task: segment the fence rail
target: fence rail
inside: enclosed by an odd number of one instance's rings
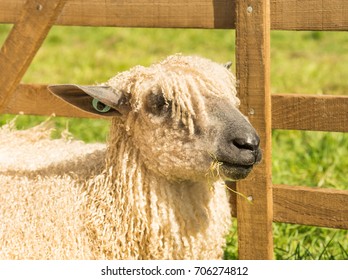
[[[279,222],[315,226],[342,229],[348,229],[348,192],[344,190],[327,189],[314,187],[279,185],[273,185],[273,222]],[[237,218],[237,196],[235,192],[231,192],[232,215]],[[229,185],[232,189],[236,190],[235,185]]]
[[[276,129],[301,130],[321,131],[342,132],[348,132],[348,96],[318,95],[288,94],[277,94],[272,96],[272,128]]]
[[[92,0],[88,1],[80,0],[69,0],[55,24],[62,25],[95,26],[144,27],[153,27],[202,28],[235,28],[236,16],[235,10],[237,0],[197,0],[193,1],[179,0],[174,1],[160,0],[155,1],[149,0],[109,1]],[[348,30],[348,2],[340,0],[271,0],[271,29],[276,30]],[[0,23],[15,23],[20,16],[23,5],[26,0],[0,0]]]

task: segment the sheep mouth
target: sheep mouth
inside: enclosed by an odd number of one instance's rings
[[[245,178],[251,171],[254,165],[255,164],[240,164],[232,163],[224,161],[221,161],[220,169],[222,173],[226,178],[227,179],[236,180],[240,180]]]

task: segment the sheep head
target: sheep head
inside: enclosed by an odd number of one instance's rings
[[[238,111],[239,101],[236,95],[235,78],[228,69],[230,64],[225,67],[209,60],[198,57],[174,55],[159,63],[148,67],[137,66],[128,71],[120,73],[105,83],[98,86],[60,85],[49,86],[50,91],[74,106],[91,113],[109,117],[114,117],[116,122],[126,129],[120,133],[126,133],[139,153],[145,166],[150,170],[162,175],[169,180],[178,181],[204,181],[212,166],[218,169],[217,176],[226,180],[238,180],[246,177],[254,165],[261,160],[261,152],[259,146],[259,137],[249,121]]]

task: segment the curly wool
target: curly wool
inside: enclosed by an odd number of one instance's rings
[[[235,107],[239,106],[240,102],[236,95],[235,78],[229,71],[219,65],[201,57],[176,55],[173,55],[168,57],[160,63],[154,64],[149,67],[137,66],[127,71],[120,73],[104,84],[112,87],[116,90],[120,89],[132,93],[133,110],[136,111],[143,107],[143,98],[149,91],[154,92],[162,92],[167,100],[173,100],[172,117],[177,123],[181,121],[188,127],[191,134],[194,134],[194,119],[197,118],[196,113],[197,109],[202,113],[201,119],[202,123],[208,119],[202,94],[203,93],[211,98],[218,98],[227,97]]]
[[[239,102],[236,96],[234,77],[224,68],[207,60],[199,58],[176,55],[147,68],[138,66],[111,79],[105,84],[132,94],[132,111],[125,121],[113,117],[107,151],[103,145],[93,145],[65,139],[48,140],[46,129],[35,129],[21,133],[3,129],[0,133],[1,139],[10,139],[10,145],[16,153],[16,160],[9,165],[8,159],[13,158],[10,153],[0,159],[0,181],[2,185],[0,193],[0,218],[3,222],[0,237],[0,258],[11,259],[218,259],[222,257],[225,238],[231,225],[231,218],[228,194],[221,180],[215,177],[214,188],[207,182],[188,183],[185,179],[172,178],[168,171],[184,164],[188,165],[184,169],[189,175],[189,168],[196,160],[184,143],[174,142],[188,133],[194,140],[196,129],[195,123],[208,121],[209,117],[205,109],[209,100],[217,97],[229,99],[235,107]],[[159,141],[158,146],[148,145],[154,141],[145,136],[148,130],[138,118],[143,106],[145,93],[161,91],[166,99],[173,101],[172,119],[177,129],[158,128],[152,132]],[[159,162],[147,157],[146,153],[157,157],[156,152],[159,156]],[[7,140],[3,140],[4,147],[9,145]],[[169,152],[167,156],[162,155],[163,151]],[[184,129],[180,129],[180,123],[184,124]],[[28,135],[24,141],[22,135]]]
[[[93,211],[86,215],[90,218],[88,227],[95,229],[93,239],[96,243],[92,247],[101,250],[95,253],[103,258],[130,259],[221,259],[225,242],[225,236],[231,224],[230,209],[228,198],[224,184],[216,183],[213,191],[210,187],[198,184],[194,186],[177,186],[169,185],[167,181],[149,171],[144,168],[129,138],[120,136],[125,135],[119,127],[113,131],[112,143],[116,143],[115,150],[122,151],[113,160],[113,166],[104,174],[89,182],[88,195]]]
[[[0,218],[1,222],[0,239],[0,259],[212,259],[221,258],[225,241],[224,236],[230,225],[229,208],[226,191],[223,186],[216,187],[214,191],[195,186],[187,190],[183,185],[181,189],[166,188],[161,180],[141,168],[135,151],[128,141],[117,141],[118,156],[119,164],[90,178],[103,160],[103,145],[93,145],[65,139],[50,140],[47,132],[40,127],[25,131],[1,131],[1,139],[11,139],[11,144],[18,151],[25,151],[25,157],[35,158],[38,150],[32,149],[33,142],[41,151],[59,149],[55,155],[59,160],[57,165],[50,164],[51,168],[42,168],[47,161],[36,160],[36,169],[32,160],[29,165],[20,163],[21,157],[16,156],[17,162],[12,161],[5,169],[6,161],[2,156],[0,178],[1,185],[0,198]],[[79,174],[71,170],[72,165],[79,167]],[[76,163],[70,154],[79,151],[79,156],[75,155]],[[63,149],[67,154],[61,155]],[[114,172],[118,167],[120,172]]]
[[[72,138],[65,130],[62,134],[62,138],[53,140],[50,137],[53,130],[52,124],[49,120],[29,129],[23,131],[15,129],[15,120],[10,123],[0,128],[0,170],[1,174],[5,174],[35,176],[39,175],[43,176],[52,174],[59,175],[63,175],[67,172],[78,175],[91,174],[96,173],[101,171],[101,166],[104,162],[106,148],[104,144],[86,144],[81,141],[72,140]]]
[[[99,144],[86,144],[80,141],[65,139],[50,139],[51,129],[50,123],[46,122],[38,126],[24,131],[15,131],[13,123],[0,127],[0,259],[89,259],[93,257],[85,227],[85,216],[86,198],[81,183],[94,174],[99,173],[105,160],[105,145]]]

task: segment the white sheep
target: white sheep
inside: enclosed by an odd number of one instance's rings
[[[25,132],[14,131],[4,127],[0,132],[0,218],[1,222],[0,241],[0,258],[7,259],[218,259],[222,257],[225,239],[231,225],[231,218],[228,193],[223,180],[238,180],[246,177],[253,167],[261,158],[258,136],[248,121],[238,110],[239,101],[236,95],[235,78],[226,67],[203,58],[190,56],[174,55],[157,64],[147,67],[138,66],[117,75],[104,84],[97,86],[59,85],[48,87],[55,94],[75,106],[92,113],[112,117],[110,135],[106,151],[103,145],[97,144],[93,145],[67,139],[50,140],[43,126]]]

